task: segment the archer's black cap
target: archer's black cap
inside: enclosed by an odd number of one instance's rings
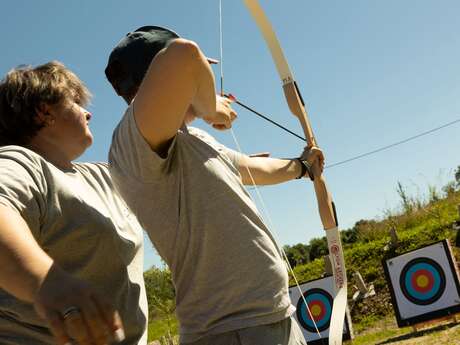
[[[143,26],[132,32],[129,32],[116,46],[110,54],[105,72],[107,78],[119,96],[133,96],[142,81],[145,74],[152,60],[160,50],[166,47],[171,40],[179,38],[178,34],[166,28],[155,26]]]

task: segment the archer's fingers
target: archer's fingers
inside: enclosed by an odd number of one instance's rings
[[[237,112],[232,109],[230,113],[230,119],[232,123],[237,117]]]
[[[324,165],[325,159],[324,155],[322,151],[319,151],[318,154],[318,159],[321,165]]]
[[[231,124],[213,124],[212,127],[216,129],[221,131],[226,130],[231,128]]]

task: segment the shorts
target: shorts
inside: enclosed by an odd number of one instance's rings
[[[307,345],[299,326],[293,317],[290,317],[275,323],[247,328],[237,330],[219,334],[206,336],[195,342],[189,343],[181,343],[181,345]]]

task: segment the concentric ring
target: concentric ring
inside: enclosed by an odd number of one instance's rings
[[[333,298],[326,290],[317,288],[306,290],[303,294],[313,318],[314,322],[312,320],[308,312],[302,297],[300,297],[297,304],[297,308],[296,312],[298,321],[303,328],[312,333],[316,333],[315,322],[319,332],[325,331],[329,328],[331,316],[332,314]]]
[[[400,280],[399,279],[401,290],[406,298],[413,303],[419,305],[429,305],[437,301],[444,293],[446,286],[446,279],[444,271],[440,265],[437,262],[430,258],[423,257],[414,259],[408,262],[401,271]]]

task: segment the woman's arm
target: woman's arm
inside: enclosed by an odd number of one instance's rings
[[[17,212],[6,206],[0,204],[0,287],[17,298],[27,302],[33,303],[38,314],[48,322],[51,330],[59,344],[69,344],[72,337],[77,344],[107,344],[109,339],[121,339],[123,331],[118,314],[102,296],[98,296],[86,283],[71,276],[58,267],[37,243],[24,219]],[[69,307],[76,307],[78,312],[64,321],[62,314]]]
[[[35,299],[37,293],[53,263],[53,261],[38,245],[23,218],[15,211],[6,206],[0,205],[0,286],[5,290],[19,299],[32,303]]]

